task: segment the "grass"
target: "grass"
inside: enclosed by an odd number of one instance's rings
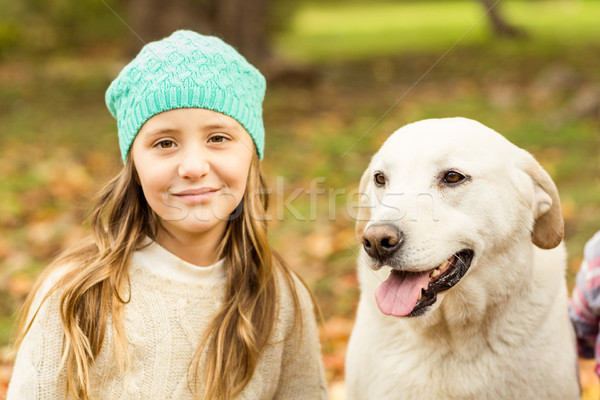
[[[357,4],[341,7],[337,4],[325,6],[317,4],[306,6],[299,12],[293,22],[290,34],[281,38],[281,47],[289,48],[296,54],[315,60],[359,58],[400,51],[420,51],[427,48],[432,49],[446,47],[463,34],[472,21],[478,18],[478,10],[471,2],[457,3],[450,7],[443,5],[441,11],[439,3],[401,3],[397,4],[387,3],[363,5]],[[482,29],[476,29],[477,35],[471,36],[470,41],[483,35]],[[425,30],[428,35],[422,35]]]
[[[465,46],[485,46],[491,38],[484,8],[476,1],[464,0],[460,1],[379,2],[340,4],[326,4],[314,3],[301,7],[293,20],[288,32],[277,39],[278,46],[284,54],[309,62],[324,62],[361,59],[369,57],[410,52],[444,51],[456,45]],[[535,44],[528,49],[537,52],[551,51],[556,42],[580,44],[587,42],[597,43],[600,38],[600,32],[597,28],[597,18],[600,13],[600,3],[588,0],[564,1],[504,1],[498,6],[503,15],[516,25],[525,28],[530,35],[535,37]],[[522,45],[507,42],[505,52],[521,52]]]

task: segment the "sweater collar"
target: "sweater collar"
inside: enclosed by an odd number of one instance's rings
[[[181,259],[164,248],[154,241],[148,238],[144,243],[144,247],[134,253],[133,258],[133,264],[156,275],[172,280],[190,283],[194,282],[208,284],[217,284],[225,281],[225,265],[224,258],[212,265],[204,267],[199,267]]]

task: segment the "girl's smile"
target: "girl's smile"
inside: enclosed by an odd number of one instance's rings
[[[205,187],[200,188],[183,190],[178,192],[172,192],[171,195],[185,202],[190,204],[201,203],[205,203],[209,202],[214,195],[218,194],[221,188]]]
[[[190,243],[190,238],[214,241],[218,241],[222,236],[229,218],[243,198],[252,157],[256,154],[253,140],[241,124],[232,118],[211,110],[196,108],[180,108],[156,114],[143,125],[132,145],[132,157],[146,201],[160,219],[159,237],[170,236],[180,242]]]

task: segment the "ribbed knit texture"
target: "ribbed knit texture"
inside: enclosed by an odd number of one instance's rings
[[[120,73],[108,88],[105,98],[108,109],[117,120],[120,150],[124,162],[134,139],[143,124],[154,115],[169,110],[180,108],[205,108],[225,114],[236,120],[243,126],[253,139],[260,159],[264,156],[264,129],[262,117],[262,105],[266,88],[266,82],[260,72],[232,47],[216,37],[206,36],[190,31],[181,30],[162,40],[146,44],[140,52]]]
[[[222,305],[225,283],[224,263],[220,262],[210,267],[196,267],[178,258],[153,242],[149,247],[135,253],[131,270],[131,301],[125,307],[125,325],[133,365],[123,373],[119,372],[113,349],[114,343],[111,326],[107,331],[106,339],[99,355],[91,369],[91,399],[130,400],[166,399],[189,400],[193,398],[188,388],[187,374],[191,359],[207,326]],[[302,306],[303,329],[291,331],[294,319],[291,294],[281,285],[280,312],[276,322],[271,343],[261,355],[257,368],[250,382],[238,399],[255,400],[279,399],[284,400],[315,400],[327,398],[326,386],[320,356],[320,347],[310,296],[301,284],[296,282]],[[59,295],[53,295],[46,301],[19,349],[7,400],[66,400],[64,369],[59,366],[63,341],[62,327],[58,310]]]

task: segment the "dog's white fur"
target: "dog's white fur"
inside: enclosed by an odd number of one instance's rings
[[[368,255],[361,248],[358,270],[361,292],[356,321],[349,344],[346,363],[346,383],[349,400],[434,399],[580,399],[574,335],[568,317],[562,218],[557,190],[551,179],[530,154],[512,144],[499,134],[477,122],[462,118],[427,120],[408,125],[395,132],[375,155],[361,180],[360,190],[362,197],[357,224],[358,237],[373,223],[385,221],[395,224],[404,235],[397,265],[412,270],[429,270],[462,249],[469,248],[475,252],[470,269],[456,286],[438,295],[437,300],[424,316],[416,317],[385,316],[376,306],[374,291],[391,271],[387,266],[375,271]],[[448,170],[455,170],[471,177],[465,183],[453,186],[443,185],[439,175]],[[378,170],[388,177],[385,188],[375,187],[373,176]]]

